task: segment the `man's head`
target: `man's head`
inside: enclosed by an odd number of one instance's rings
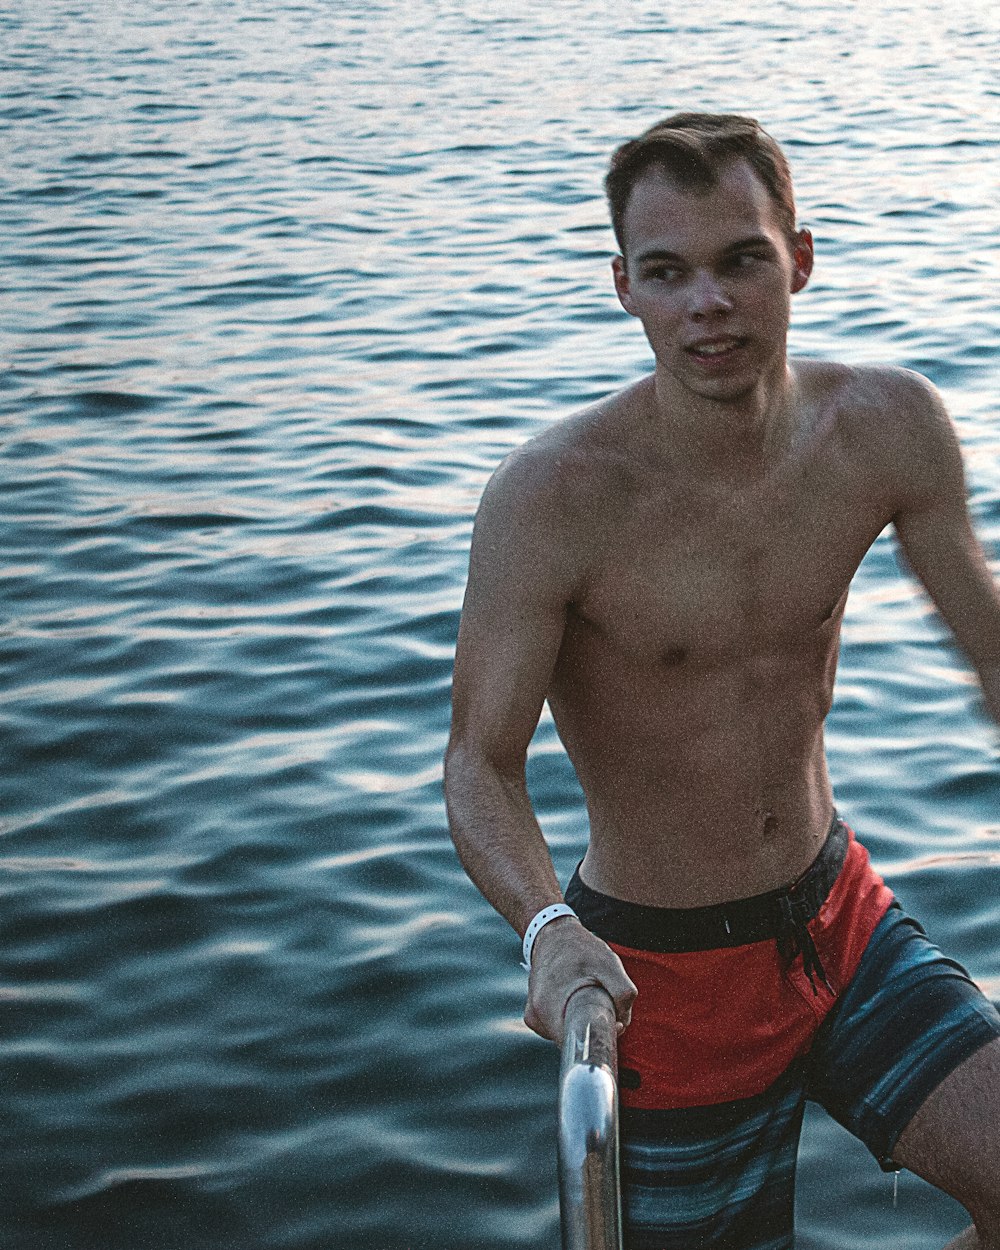
[[[681,188],[694,191],[707,191],[716,185],[721,171],[734,161],[745,160],[765,188],[774,206],[776,223],[791,242],[796,234],[796,217],[792,181],[788,164],[778,144],[751,118],[735,114],[685,113],[673,114],[618,148],[612,157],[605,184],[614,230],[620,250],[625,254],[624,222],[629,199],[638,180],[649,170],[661,171]]]
[[[607,182],[621,253],[612,263],[616,292],[624,310],[641,321],[656,358],[660,377],[678,382],[687,393],[727,402],[758,393],[760,386],[784,377],[791,296],[806,286],[813,267],[813,244],[808,230],[796,230],[790,173],[779,148],[752,120],[736,116],[681,114],[663,121],[615,152]]]

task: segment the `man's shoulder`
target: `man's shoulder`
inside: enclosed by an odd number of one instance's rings
[[[946,467],[953,474],[961,460],[956,432],[936,388],[926,377],[912,370],[888,365],[807,364],[797,373],[804,393],[811,396],[812,428],[816,436],[816,445],[826,449],[831,458],[827,463],[838,465],[860,489],[874,492],[893,514],[908,501],[934,492]]]
[[[518,581],[519,593],[569,594],[582,575],[589,551],[598,538],[616,455],[614,431],[630,407],[616,394],[592,406],[562,418],[509,453],[489,479],[479,505],[473,539],[473,571],[494,578],[499,569]]]
[[[811,360],[792,361],[793,371],[808,407],[821,422],[825,418],[845,441],[877,456],[880,449],[894,455],[901,451],[900,443],[905,442],[912,451],[927,440],[933,443],[951,424],[937,390],[927,378],[913,370],[891,365],[853,365]]]
[[[571,506],[594,491],[619,460],[626,461],[630,450],[628,428],[638,407],[642,390],[649,384],[645,380],[557,420],[510,453],[496,470],[487,493],[502,495],[510,502],[513,498]]]
[[[881,406],[911,405],[916,402],[931,403],[937,401],[937,392],[928,379],[915,371],[898,366],[885,364],[853,365],[837,362],[812,359],[794,359],[791,363],[795,376],[800,383],[820,397],[833,399],[842,404],[863,409]]]

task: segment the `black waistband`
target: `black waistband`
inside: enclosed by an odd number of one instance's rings
[[[744,945],[771,939],[783,940],[790,926],[801,928],[817,914],[842,869],[846,857],[849,837],[847,828],[835,815],[826,840],[813,863],[792,886],[721,904],[699,907],[673,909],[637,904],[600,893],[583,883],[576,870],[564,895],[585,926],[606,941],[639,950],[663,953],[679,953]]]

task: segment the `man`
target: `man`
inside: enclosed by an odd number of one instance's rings
[[[625,1217],[629,1247],[791,1247],[794,1160],[805,1097],[817,1099],[864,1141],[886,1167],[908,1167],[958,1198],[974,1221],[955,1247],[1000,1247],[1000,1017],[956,965],[944,959],[897,906],[851,831],[837,819],[823,746],[848,585],[864,554],[888,523],[978,675],[989,712],[1000,722],[1000,598],[968,520],[958,441],[933,387],[912,372],[787,359],[790,298],[809,281],[813,239],[796,225],[790,174],[780,149],[753,121],[735,116],[677,114],[616,151],[606,183],[620,253],[612,264],[618,300],[643,326],[656,358],[653,375],[551,428],[510,456],[489,483],[477,519],[456,661],[446,787],[453,838],[470,877],[524,938],[530,973],[525,1022],[542,1036],[559,1040],[567,997],[585,983],[607,987],[619,1017]],[[525,754],[546,697],[586,796],[590,845],[564,899],[525,787]]]

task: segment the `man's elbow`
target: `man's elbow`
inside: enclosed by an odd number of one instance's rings
[[[444,755],[444,786],[446,798],[460,784],[460,780],[467,769],[469,752],[468,745],[463,736],[453,728],[450,734]]]
[[[444,795],[450,835],[462,865],[474,880],[479,834],[484,823],[483,816],[489,805],[490,773],[485,757],[475,744],[453,730],[448,742],[444,758]]]
[[[471,805],[477,807],[497,792],[520,792],[526,788],[526,751],[511,752],[495,744],[484,743],[481,739],[453,729],[444,756],[444,793],[454,837],[456,823],[461,823],[461,813]]]
[[[1000,727],[1000,663],[993,662],[979,666],[978,675],[985,705],[987,710],[996,724]]]

